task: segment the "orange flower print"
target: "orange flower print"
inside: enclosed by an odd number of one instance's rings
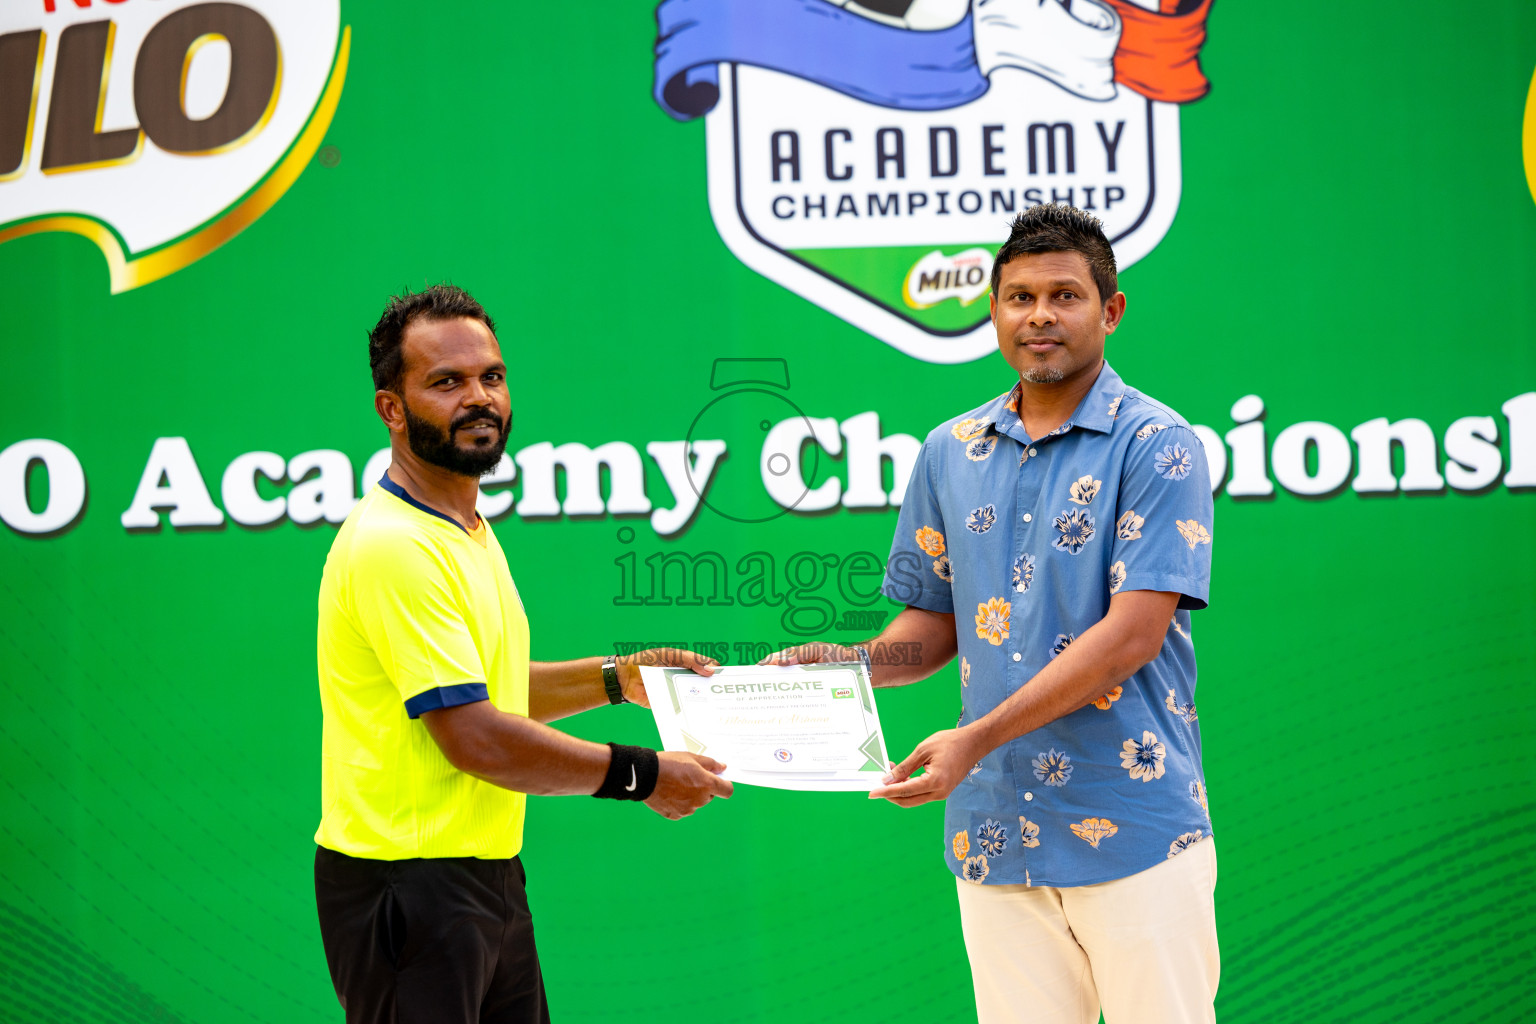
[[[1118,831],[1118,827],[1106,818],[1089,817],[1080,823],[1073,823],[1069,825],[1072,832],[1098,850],[1101,840],[1114,836]]]
[[[970,848],[970,843],[968,834],[965,830],[961,830],[954,835],[952,843],[952,850],[954,855],[957,860],[964,860],[969,852]]]
[[[1009,618],[1012,605],[1001,597],[992,597],[984,604],[978,604],[978,610],[975,616],[976,634],[978,638],[984,639],[994,646],[999,646],[1009,635]]]
[[[1093,706],[1101,710],[1110,710],[1112,703],[1119,700],[1123,693],[1123,686],[1116,686],[1106,694],[1093,702]]]
[[[967,418],[955,424],[951,431],[953,437],[961,441],[972,441],[982,436],[990,425],[990,420]]]
[[[916,531],[916,541],[920,548],[930,556],[937,557],[945,552],[945,539],[941,532],[925,526]]]

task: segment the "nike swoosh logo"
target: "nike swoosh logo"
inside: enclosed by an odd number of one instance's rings
[[[631,780],[630,784],[623,788],[627,791],[634,791],[637,786],[637,781],[636,772],[634,767],[632,764],[631,771]]]

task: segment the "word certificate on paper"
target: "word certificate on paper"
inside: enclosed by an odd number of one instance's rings
[[[735,782],[785,789],[867,791],[880,785],[887,768],[886,749],[868,674],[861,662],[814,665],[719,667],[712,676],[699,676],[684,668],[641,667],[642,677],[665,749],[704,754],[728,765],[723,777]]]

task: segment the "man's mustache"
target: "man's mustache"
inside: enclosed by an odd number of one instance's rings
[[[504,431],[506,426],[505,421],[491,413],[481,412],[477,413],[469,413],[454,420],[450,426],[450,430],[454,431],[483,423],[492,425]]]

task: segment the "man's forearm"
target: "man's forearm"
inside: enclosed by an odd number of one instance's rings
[[[539,722],[551,722],[609,703],[602,681],[600,656],[561,662],[530,662],[529,717]]]
[[[425,713],[422,719],[449,761],[461,771],[504,788],[534,795],[581,795],[594,793],[603,783],[612,757],[608,746],[575,738],[533,720],[498,710],[489,700],[474,703]]]
[[[488,700],[423,713],[422,721],[450,764],[460,771],[503,788],[533,795],[596,795],[602,788],[605,796],[624,798],[619,787],[669,819],[683,818],[713,798],[730,796],[732,784],[718,777],[725,766],[704,755],[664,751],[650,757],[617,759],[610,747],[574,738],[533,720],[499,710]],[[630,766],[629,785],[622,784],[624,766]]]
[[[1146,600],[1138,600],[1133,607],[1122,608],[1089,628],[1029,681],[994,710],[965,728],[974,731],[987,752],[1090,704],[1124,682],[1155,657],[1178,597],[1145,592]]]
[[[1041,727],[1094,701],[1125,681],[1158,654],[1179,598],[1176,593],[1136,591],[1113,596],[1107,616],[1081,635],[1017,691],[982,718],[967,725],[941,730],[926,738],[890,772],[890,783],[871,792],[871,797],[889,799],[903,807],[946,798],[974,763],[1005,743]]]
[[[908,606],[874,639],[857,645],[869,649],[871,656],[871,682],[876,687],[901,686],[928,678],[953,660],[957,649],[954,616],[924,610]]]

